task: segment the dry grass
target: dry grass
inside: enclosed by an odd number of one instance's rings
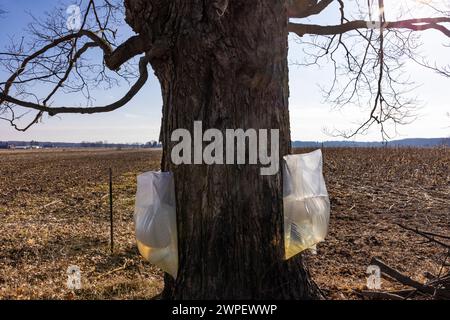
[[[138,173],[159,169],[160,155],[158,151],[121,151],[105,150],[83,151],[68,151],[0,152],[0,298],[15,299],[150,299],[162,290],[162,273],[140,258],[134,243],[132,216],[134,208],[135,178]],[[438,273],[443,251],[431,244],[423,243],[413,235],[397,227],[396,222],[445,234],[449,233],[450,178],[449,173],[450,153],[448,149],[399,150],[363,149],[326,149],[325,154],[325,172],[332,203],[332,216],[329,236],[326,242],[319,245],[319,256],[308,256],[313,277],[331,298],[358,298],[352,290],[364,288],[366,276],[365,272],[372,256],[381,256],[386,263],[422,282],[424,272]],[[107,170],[110,166],[114,169],[116,245],[115,255],[109,254],[109,218],[107,198]],[[82,270],[83,290],[73,293],[66,289],[66,270],[69,265],[78,265]],[[384,280],[383,289],[398,288],[397,284]]]

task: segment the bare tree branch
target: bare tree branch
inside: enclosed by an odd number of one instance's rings
[[[331,63],[334,67],[334,75],[332,83],[328,89],[323,88],[324,98],[339,108],[350,105],[367,109],[368,118],[358,123],[356,128],[344,131],[340,130],[326,131],[329,135],[349,138],[366,133],[375,125],[379,126],[383,140],[391,139],[391,135],[386,129],[388,124],[396,130],[397,126],[410,123],[415,119],[416,99],[408,97],[417,86],[406,75],[404,67],[408,61],[413,61],[444,76],[450,75],[450,67],[439,67],[424,59],[417,51],[421,44],[419,40],[420,31],[435,30],[450,38],[450,11],[433,9],[439,16],[431,15],[424,18],[411,17],[390,21],[386,19],[386,8],[383,0],[367,0],[367,8],[363,8],[362,1],[352,5],[360,10],[359,17],[368,16],[369,20],[365,19],[353,19],[354,14],[349,14],[343,0],[336,0],[329,3],[326,8],[332,3],[336,3],[340,22],[333,25],[324,25],[289,21],[289,31],[299,36],[297,41],[304,46],[304,62],[296,64],[306,67]]]
[[[331,35],[342,34],[351,31],[362,29],[372,29],[374,24],[372,21],[356,20],[337,25],[324,26],[312,24],[289,23],[289,31],[295,33],[301,37],[307,34],[320,35]],[[406,29],[414,31],[422,31],[432,29],[439,31],[448,37],[450,37],[450,30],[440,23],[450,23],[450,17],[437,17],[435,18],[430,18],[412,19],[396,21],[388,21],[384,23],[383,28],[387,30],[396,29]]]
[[[288,16],[291,18],[303,18],[319,14],[327,8],[334,0],[323,0],[319,1],[315,0],[288,0]]]
[[[137,81],[121,99],[111,104],[103,106],[82,108],[78,107],[47,107],[47,106],[25,101],[19,100],[10,96],[0,93],[0,97],[5,101],[23,107],[37,110],[42,112],[46,112],[52,116],[59,114],[68,113],[91,114],[109,112],[113,111],[125,105],[136,95],[146,82],[148,78],[147,66],[149,61],[148,56],[140,58],[139,69],[140,76]]]
[[[8,121],[16,130],[25,131],[40,120],[43,114],[47,113],[51,116],[63,113],[75,113],[88,114],[113,111],[123,106],[131,100],[144,85],[148,77],[147,66],[150,58],[157,50],[153,51],[151,44],[146,42],[138,35],[132,37],[117,46],[115,42],[117,30],[109,26],[112,22],[116,23],[115,13],[123,9],[123,4],[116,4],[108,0],[98,1],[88,0],[82,20],[80,31],[64,33],[66,29],[66,20],[65,11],[60,8],[48,15],[47,20],[37,19],[33,17],[34,21],[29,27],[29,33],[35,37],[27,49],[23,40],[17,43],[12,43],[11,47],[5,52],[0,52],[0,62],[11,75],[6,81],[0,83],[0,102],[1,120]],[[103,106],[93,107],[90,102],[95,99],[91,95],[91,88],[98,88],[102,83],[109,87],[118,82],[116,78],[106,74],[106,70],[111,70],[129,83],[129,79],[138,77],[136,81],[121,99],[113,103]],[[52,100],[60,90],[70,93],[75,92],[82,92],[88,102],[89,106],[83,107],[51,107]],[[24,108],[38,111],[32,121],[22,129],[15,123],[29,113],[18,114],[13,110],[14,105]],[[29,90],[32,86],[39,82],[53,86],[45,98],[38,97]],[[88,50],[96,47],[101,50],[104,62],[97,64],[89,58],[83,58]],[[129,67],[121,69],[129,60],[146,52],[146,56],[140,59],[138,70],[128,71]]]

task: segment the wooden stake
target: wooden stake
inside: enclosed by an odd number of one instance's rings
[[[111,254],[113,254],[114,250],[114,235],[113,216],[113,196],[112,177],[112,170],[113,169],[109,168],[109,192],[110,212],[110,240],[111,250]]]

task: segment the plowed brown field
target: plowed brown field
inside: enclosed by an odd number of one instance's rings
[[[133,231],[133,218],[136,175],[142,172],[159,169],[160,151],[142,150],[45,150],[41,151],[0,151],[0,299],[149,299],[159,294],[163,285],[161,272],[141,259],[135,245]],[[332,205],[332,212],[329,235],[326,242],[319,244],[317,256],[306,254],[312,275],[327,296],[334,299],[359,299],[354,290],[364,289],[366,282],[366,270],[372,257],[377,256],[393,267],[419,281],[425,281],[424,272],[439,274],[443,256],[442,249],[398,227],[398,223],[443,234],[450,235],[450,149],[324,149],[324,170]],[[109,246],[108,170],[111,166],[114,173],[115,251],[111,256]],[[83,289],[72,293],[66,286],[67,277],[66,270],[72,264],[81,268]],[[387,290],[403,288],[395,283],[383,278],[382,287]]]

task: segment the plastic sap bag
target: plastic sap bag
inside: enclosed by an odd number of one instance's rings
[[[283,166],[283,188],[284,222],[285,258],[288,259],[301,252],[309,248],[314,248],[315,245],[325,239],[327,233],[330,213],[330,203],[322,171],[322,154],[321,149],[308,154],[290,155],[284,157]]]
[[[168,172],[148,172],[138,176],[137,181],[137,189],[134,219],[135,223],[135,232],[139,251],[146,260],[162,269],[176,278],[178,267],[177,232],[176,219],[176,207],[173,174]]]

